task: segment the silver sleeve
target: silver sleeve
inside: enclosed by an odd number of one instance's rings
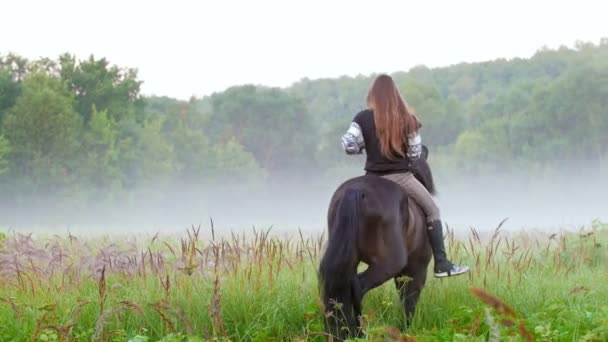
[[[341,141],[343,148],[347,154],[361,154],[364,147],[364,141],[362,133],[360,126],[356,123],[352,122],[349,128],[346,133],[342,136]]]
[[[408,136],[408,147],[407,156],[411,159],[416,159],[420,157],[422,153],[422,148],[421,137],[418,131],[416,131],[416,132]]]

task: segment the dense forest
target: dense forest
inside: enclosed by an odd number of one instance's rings
[[[360,157],[346,156],[340,147],[339,138],[355,114],[363,108],[366,93],[374,75],[313,80],[303,79],[286,88],[239,85],[211,95],[186,101],[163,97],[149,97],[141,94],[137,70],[114,65],[106,59],[92,56],[82,59],[67,53],[58,57],[30,60],[14,54],[0,55],[0,202],[6,208],[34,206],[38,199],[51,197],[68,203],[84,205],[106,201],[143,189],[158,189],[155,196],[162,196],[163,191],[186,188],[204,193],[206,188],[223,184],[254,191],[280,179],[298,180],[302,183],[318,178],[339,179],[361,171],[363,163]],[[526,173],[540,176],[588,173],[605,177],[608,173],[608,38],[598,43],[577,42],[574,47],[538,50],[531,58],[465,63],[433,69],[421,66],[393,74],[404,96],[417,112],[423,123],[422,136],[431,153],[431,165],[440,179]]]

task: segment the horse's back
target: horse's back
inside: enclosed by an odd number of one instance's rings
[[[364,209],[368,217],[374,217],[385,220],[397,214],[401,214],[406,207],[407,203],[407,197],[397,184],[387,179],[378,176],[370,175],[363,175],[346,180],[338,187],[331,198],[329,214],[333,212],[332,208],[338,205],[346,190],[351,189],[363,191],[365,204]]]
[[[368,195],[378,194],[385,195],[386,198],[398,197],[402,197],[403,194],[398,185],[392,181],[385,178],[373,175],[362,175],[347,180],[340,184],[334,193],[333,198],[334,199],[340,196],[348,189],[359,189],[364,191]]]

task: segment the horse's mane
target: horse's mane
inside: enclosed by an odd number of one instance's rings
[[[412,162],[412,167],[413,173],[416,179],[424,185],[425,187],[431,194],[436,195],[437,191],[434,182],[432,172],[429,165],[427,160],[428,156],[428,148],[423,145],[423,150],[422,157],[417,159]]]

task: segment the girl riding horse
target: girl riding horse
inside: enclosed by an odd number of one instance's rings
[[[445,277],[459,275],[465,273],[469,270],[468,266],[455,265],[447,258],[443,240],[443,230],[439,209],[430,193],[414,176],[412,172],[412,164],[421,156],[422,150],[421,138],[419,131],[421,125],[417,117],[402,97],[393,80],[389,75],[383,74],[375,78],[367,97],[367,109],[358,113],[353,120],[348,130],[342,137],[342,145],[347,154],[360,154],[365,150],[366,154],[365,173],[380,176],[398,183],[415,202],[421,206],[426,215],[428,226],[427,234],[432,248],[434,259],[434,277]]]

